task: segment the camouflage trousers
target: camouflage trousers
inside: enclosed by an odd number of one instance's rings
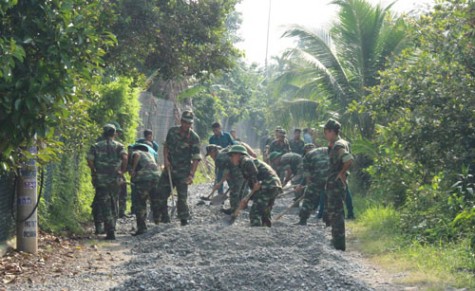
[[[178,218],[182,220],[186,220],[190,219],[189,207],[187,202],[188,192],[188,186],[186,182],[186,177],[182,178],[172,176],[172,182],[174,187],[176,188],[178,197],[176,202]],[[165,222],[169,222],[170,218],[168,212],[168,199],[171,194],[171,190],[168,173],[164,172],[160,177],[157,190],[160,220],[160,221]],[[154,217],[154,219],[158,219],[158,217]]]
[[[118,213],[119,217],[123,217],[125,214],[126,209],[127,205],[127,184],[123,183],[125,184],[120,185],[119,188],[119,196],[118,194],[119,201],[119,209]]]
[[[232,211],[236,210],[239,205],[240,201],[246,194],[248,189],[246,185],[247,183],[245,180],[239,167],[233,166],[230,170],[229,177],[227,181],[230,188],[230,195],[229,193],[230,200],[230,204]]]
[[[101,221],[99,222],[104,222],[105,230],[108,233],[115,231],[115,227],[118,210],[118,201],[117,197],[119,189],[117,184],[113,183],[108,187],[96,187],[96,194],[94,198],[93,207],[93,215],[97,217]]]
[[[299,216],[301,220],[307,220],[310,216],[313,211],[318,208],[320,200],[322,195],[325,195],[324,184],[323,186],[319,186],[315,183],[311,183],[307,185],[307,186],[304,193],[305,197],[303,198],[302,207],[301,205]]]
[[[332,243],[335,248],[341,250],[346,250],[345,233],[344,206],[344,203],[346,194],[346,190],[343,186],[342,181],[336,181],[332,180],[327,182],[326,187],[326,201],[325,205],[327,217],[327,221],[331,227],[332,239]]]
[[[253,197],[253,203],[249,213],[251,226],[262,226],[262,225],[270,227],[271,225],[271,213],[274,203],[276,196],[282,192],[282,188],[273,188],[269,189],[262,189],[255,193]]]
[[[147,210],[147,200],[150,200],[151,209],[153,214],[154,220],[158,219],[160,217],[159,208],[159,202],[157,190],[158,190],[157,180],[150,181],[142,181],[134,183],[134,210],[136,215],[137,225],[137,231],[147,230],[146,224]]]

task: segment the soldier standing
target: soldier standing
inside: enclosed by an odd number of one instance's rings
[[[290,152],[290,146],[288,141],[286,137],[286,131],[279,127],[276,130],[276,139],[270,144],[268,152],[270,153],[275,152],[287,153]]]
[[[111,240],[115,240],[115,226],[118,209],[117,201],[119,190],[119,181],[123,180],[123,174],[126,170],[127,164],[127,153],[122,144],[114,140],[116,129],[114,125],[110,124],[106,124],[103,128],[103,135],[105,139],[92,145],[87,156],[88,164],[91,170],[91,175],[95,179],[94,183],[96,188],[95,204],[98,212],[104,222],[106,234],[106,239]]]
[[[152,153],[149,152],[149,147],[143,144],[136,144],[131,148],[133,149],[132,158],[132,165],[130,171],[131,181],[134,185],[134,211],[136,215],[137,231],[134,235],[139,235],[145,233],[147,229],[146,225],[147,207],[147,200],[150,199],[150,203],[154,218],[159,218],[159,205],[157,191],[157,187],[160,175],[158,166]]]
[[[171,179],[174,187],[176,187],[178,194],[177,209],[179,218],[182,226],[187,225],[190,218],[189,210],[187,202],[188,190],[188,185],[192,184],[196,170],[201,159],[200,150],[200,138],[191,128],[193,121],[193,113],[187,110],[182,113],[180,126],[169,128],[164,145],[163,153],[165,165],[165,169],[160,178],[158,188],[158,193],[160,208],[161,222],[170,223],[170,218],[168,212],[168,208],[167,201],[172,191],[169,178],[169,173],[171,173]],[[157,217],[155,217],[155,222],[158,223]]]
[[[297,128],[294,131],[294,138],[290,140],[289,139],[289,144],[291,152],[293,152],[302,155],[304,154],[304,146],[305,144],[301,137],[301,129]]]
[[[328,149],[329,159],[329,170],[326,185],[327,210],[329,222],[332,229],[332,243],[335,248],[343,251],[346,249],[344,212],[343,205],[345,199],[347,184],[347,172],[352,164],[353,158],[349,151],[349,144],[339,136],[341,127],[340,123],[330,118],[324,126],[324,134],[329,143]]]
[[[319,205],[325,194],[325,186],[327,178],[329,165],[328,148],[324,147],[314,148],[314,144],[309,144],[305,146],[310,149],[305,155],[303,159],[303,174],[306,181],[306,185],[307,187],[305,191],[302,206],[299,215],[300,218],[299,225],[307,225],[307,220],[311,214]],[[319,215],[321,218],[323,205],[320,205],[320,211]]]
[[[249,157],[245,148],[240,145],[233,145],[229,151],[232,164],[239,167],[245,180],[247,180],[250,188],[255,192],[252,198],[253,202],[249,215],[251,226],[264,226],[271,227],[271,213],[274,202],[278,194],[282,192],[282,187],[279,178],[273,169],[265,163],[257,159],[253,159]]]

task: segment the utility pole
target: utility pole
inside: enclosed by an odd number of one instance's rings
[[[265,67],[266,79],[270,78],[269,77],[268,70],[268,58],[269,40],[270,27],[271,15],[271,8],[272,0],[269,0],[268,16],[267,27],[266,47],[265,62]],[[266,80],[267,82],[269,81],[267,80]]]
[[[17,219],[16,224],[17,250],[33,254],[37,254],[37,236],[38,232],[37,227],[37,213],[36,209],[37,203],[37,168],[36,164],[37,146],[31,146],[28,150],[32,157],[21,166],[17,184]]]

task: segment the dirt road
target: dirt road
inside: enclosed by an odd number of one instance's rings
[[[190,189],[190,204],[192,208],[193,218],[188,226],[181,227],[178,221],[157,226],[151,224],[148,233],[135,238],[129,234],[134,226],[134,219],[123,219],[119,221],[118,240],[112,243],[94,239],[79,241],[68,256],[62,256],[60,262],[54,267],[59,269],[53,271],[51,266],[32,272],[29,277],[19,276],[16,281],[7,284],[0,282],[0,289],[15,290],[204,290],[401,290],[401,287],[387,282],[389,277],[367,263],[349,244],[347,252],[335,251],[329,244],[329,229],[325,229],[322,222],[313,217],[309,219],[309,226],[294,226],[298,220],[297,209],[293,210],[270,228],[249,228],[248,212],[244,211],[232,226],[227,226],[227,216],[219,212],[219,206],[197,205],[198,197],[209,193],[210,185],[196,185]],[[274,216],[282,211],[292,201],[290,196],[277,201],[273,212]]]

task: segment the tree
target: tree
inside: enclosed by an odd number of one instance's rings
[[[378,83],[378,71],[384,69],[387,59],[400,51],[406,44],[406,38],[407,26],[401,18],[395,18],[390,12],[391,5],[383,8],[379,5],[373,6],[365,0],[337,0],[332,2],[340,8],[337,20],[329,32],[296,26],[288,30],[283,36],[298,39],[298,46],[286,53],[289,64],[289,70],[277,79],[277,82],[289,83],[300,88],[296,92],[296,97],[301,98],[313,99],[318,96],[323,99],[328,98],[335,104],[335,108],[341,115],[342,121],[351,121],[356,127],[361,136],[365,138],[371,137],[373,133],[373,123],[367,114],[351,114],[348,110],[351,104],[361,102],[364,96],[368,95],[368,88]]]
[[[55,129],[69,114],[67,109],[68,103],[78,101],[83,92],[77,90],[88,86],[80,86],[92,80],[100,70],[101,58],[108,47],[114,44],[114,37],[104,29],[100,22],[103,11],[99,1],[73,0],[69,1],[50,1],[46,2],[30,1],[9,1],[0,3],[0,12],[2,19],[0,30],[0,51],[0,132],[0,161],[4,169],[16,162],[17,156],[13,154],[20,145],[25,145],[36,134],[39,139],[53,136]]]
[[[238,51],[233,45],[234,38],[229,37],[227,26],[228,16],[233,16],[232,12],[237,1],[217,0],[206,1],[166,0],[113,0],[110,6],[114,13],[110,29],[117,36],[118,45],[107,54],[106,59],[120,74],[130,75],[138,72],[147,76],[155,74],[161,79],[166,80],[191,76],[198,77],[231,67],[234,59],[238,55]]]

